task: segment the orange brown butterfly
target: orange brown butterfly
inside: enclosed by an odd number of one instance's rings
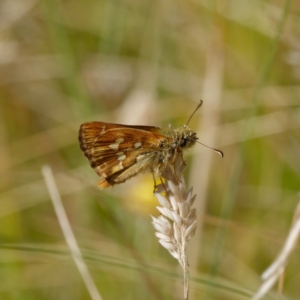
[[[157,127],[151,126],[129,125],[125,125],[101,122],[88,122],[81,125],[79,132],[79,139],[80,147],[91,166],[100,177],[98,185],[101,189],[125,182],[128,179],[142,172],[151,172],[154,178],[159,177],[162,170],[168,165],[173,163],[179,154],[182,159],[182,154],[183,150],[192,147],[195,143],[199,143],[217,152],[223,157],[223,152],[219,150],[209,147],[199,142],[195,132],[188,127],[188,124],[194,114],[201,106],[203,102],[202,99],[199,104],[190,117],[186,125],[175,129],[168,128],[163,130]]]

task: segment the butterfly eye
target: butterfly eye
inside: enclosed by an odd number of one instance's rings
[[[162,141],[159,145],[160,148],[163,149],[165,145],[165,142]]]
[[[185,138],[181,140],[180,146],[183,147],[187,146],[188,142],[188,139]]]

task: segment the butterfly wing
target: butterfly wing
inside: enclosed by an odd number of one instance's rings
[[[83,152],[96,172],[100,177],[98,184],[100,188],[108,187],[125,181],[142,171],[150,171],[159,163],[161,151],[160,146],[166,142],[167,138],[161,134],[159,127],[147,126],[135,126],[98,122],[89,122],[81,125],[79,133],[79,138],[80,146]]]

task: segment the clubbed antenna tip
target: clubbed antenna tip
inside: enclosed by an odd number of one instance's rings
[[[220,150],[210,147],[202,143],[197,141],[197,143],[201,144],[201,145],[210,149],[216,152],[223,158],[224,157],[224,153]]]

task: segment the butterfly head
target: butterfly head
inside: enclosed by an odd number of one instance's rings
[[[169,138],[171,138],[170,148],[175,149],[175,148],[181,150],[192,147],[196,142],[198,138],[197,137],[195,132],[190,129],[187,125],[184,125],[184,126],[173,130],[169,128],[165,133]]]
[[[179,136],[178,135],[179,141],[179,147],[182,148],[187,148],[191,147],[196,143],[197,139],[196,132],[192,131],[186,124],[183,128],[181,128]]]

